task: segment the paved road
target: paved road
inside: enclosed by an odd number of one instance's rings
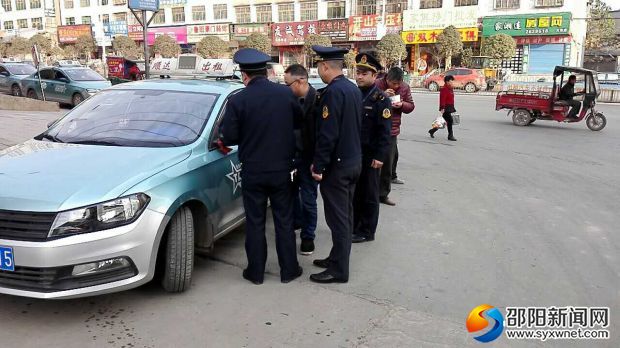
[[[431,140],[425,132],[436,115],[437,95],[416,95],[417,110],[405,118],[400,143],[399,175],[407,184],[395,187],[391,197],[399,204],[395,207],[382,207],[377,241],[353,247],[351,278],[349,284],[322,286],[307,281],[307,274],[318,270],[311,265],[312,257],[300,257],[305,274],[302,279],[286,285],[280,284],[273,235],[269,240],[268,278],[263,286],[253,286],[240,278],[245,262],[241,229],[218,242],[211,258],[198,258],[193,286],[186,294],[168,295],[152,284],[132,291],[93,298],[55,302],[0,296],[0,341],[3,347],[61,345],[68,347],[352,347],[458,347],[478,345],[465,330],[464,319],[472,308],[485,302],[501,308],[511,306],[611,306],[611,340],[599,342],[516,342],[501,338],[492,346],[579,347],[618,347],[620,340],[620,262],[619,258],[620,118],[617,106],[601,104],[600,108],[608,117],[608,127],[601,132],[590,132],[583,123],[569,125],[540,121],[529,127],[514,127],[504,113],[494,113],[492,97],[456,96],[463,123],[456,128],[457,143],[447,142],[444,130]],[[321,213],[316,258],[328,254],[330,237]],[[0,138],[12,139],[12,129],[1,128]],[[56,115],[45,115],[39,128]],[[0,113],[0,125],[6,120],[5,113]]]

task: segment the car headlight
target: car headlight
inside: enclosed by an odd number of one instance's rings
[[[143,193],[139,193],[128,196],[86,207],[59,213],[56,217],[49,234],[48,237],[52,238],[64,237],[72,235],[94,232],[113,228],[133,223],[142,213],[150,200],[149,196]]]

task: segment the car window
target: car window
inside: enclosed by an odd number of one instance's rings
[[[53,80],[55,78],[55,74],[54,70],[50,69],[44,69],[40,71],[41,77],[41,79],[49,80]]]
[[[35,73],[37,69],[30,65],[26,64],[20,64],[18,65],[7,65],[7,68],[10,73],[16,75],[30,75]]]
[[[450,75],[453,76],[457,75],[457,74],[456,70],[450,70],[445,73],[446,76]]]
[[[228,96],[226,100],[223,104],[218,115],[210,134],[209,139],[209,150],[214,150],[218,148],[214,145],[215,140],[216,141],[219,136],[219,127],[225,114],[229,99],[234,95],[240,91],[242,90],[240,89],[238,90],[233,92]]]
[[[49,129],[47,134],[54,136],[60,141],[71,143],[104,143],[111,145],[138,147],[168,147],[188,145],[196,140],[203,130],[219,95],[213,94],[158,90],[108,90],[97,94],[85,101]]]
[[[469,75],[473,73],[470,70],[466,69],[457,69],[457,74],[463,76]]]
[[[66,69],[65,72],[70,78],[71,80],[78,81],[105,81],[105,78],[104,78],[96,72],[90,69],[86,68],[79,69]]]
[[[7,72],[7,71],[4,67],[0,66],[0,73]]]
[[[61,81],[59,80],[63,78],[67,79],[66,75],[62,72],[58,70],[56,70],[55,73],[55,80],[57,81]]]

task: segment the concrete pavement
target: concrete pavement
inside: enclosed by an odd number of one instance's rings
[[[377,241],[353,246],[350,283],[342,285],[315,285],[306,276],[319,270],[311,265],[312,259],[327,256],[331,237],[320,212],[316,254],[311,257],[299,257],[305,272],[302,278],[287,285],[280,284],[273,235],[270,231],[268,273],[265,284],[257,287],[240,278],[245,262],[242,229],[219,241],[211,258],[198,258],[192,289],[181,295],[166,294],[155,284],[118,294],[68,301],[55,302],[0,296],[0,338],[8,346],[62,345],[69,347],[170,347],[458,347],[479,345],[466,330],[463,322],[471,309],[485,302],[500,308],[511,306],[611,306],[611,340],[601,341],[518,342],[500,338],[489,346],[584,347],[617,347],[620,339],[617,315],[620,311],[620,274],[618,225],[620,173],[620,118],[616,106],[600,105],[609,122],[602,132],[590,132],[584,123],[568,124],[540,121],[528,127],[515,127],[503,112],[494,112],[492,97],[457,96],[457,108],[462,116],[462,125],[455,127],[456,143],[448,142],[443,129],[431,140],[426,132],[437,113],[437,95],[414,95],[417,106],[413,114],[405,117],[400,143],[399,177],[407,184],[394,186],[391,196],[397,203],[397,207],[382,207]],[[43,115],[36,130],[33,122],[26,134],[41,132],[51,115]],[[7,134],[16,130],[0,128],[0,139],[16,138]],[[0,111],[0,125],[4,125],[5,115]]]

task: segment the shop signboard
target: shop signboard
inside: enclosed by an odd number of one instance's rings
[[[328,36],[334,42],[341,41],[339,42],[348,41],[348,19],[333,19],[331,20],[323,20],[319,21],[318,26],[318,33],[323,36]]]
[[[57,30],[58,38],[58,42],[62,44],[72,44],[77,42],[78,37],[85,35],[88,35],[92,37],[92,30],[90,24],[84,24],[82,25],[74,25],[58,26]]]
[[[203,38],[207,36],[216,36],[220,38],[225,41],[229,41],[229,33],[230,27],[229,23],[215,23],[211,24],[187,25],[187,43],[195,43],[199,42]]]
[[[432,30],[406,31],[401,32],[401,37],[405,44],[429,44],[436,43],[439,35],[444,31],[441,29],[436,29]],[[461,36],[461,42],[477,42],[479,37],[479,31],[477,27],[470,28],[463,28],[457,29]]]
[[[473,6],[459,7],[449,9],[438,8],[434,9],[423,9],[407,10],[403,11],[403,31],[438,29],[443,29],[450,25],[459,28],[469,28],[477,26],[479,16],[477,7]]]
[[[560,13],[525,14],[510,16],[501,16],[487,17],[483,18],[483,36],[488,37],[493,35],[502,33],[513,37],[534,36],[544,36],[569,35],[571,17],[571,13],[567,12]]]
[[[382,16],[376,15],[362,15],[349,17],[349,41],[373,41],[378,39],[378,33],[377,29],[379,25],[385,26],[385,34],[396,33],[396,34],[400,33],[402,26],[401,18],[400,14],[385,14],[385,23],[382,23]]]
[[[293,22],[275,23],[271,25],[272,39],[272,46],[288,46],[303,45],[306,37],[312,34],[318,34],[317,28],[318,26],[318,21],[307,21],[303,22]]]

